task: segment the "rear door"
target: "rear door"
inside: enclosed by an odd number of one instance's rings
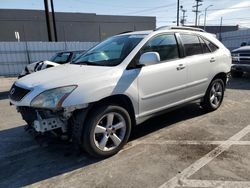
[[[210,50],[202,38],[194,34],[180,34],[181,40],[184,48],[185,54],[186,57],[184,58],[187,64],[187,75],[188,79],[187,90],[187,98],[195,98],[200,96],[204,94],[205,93],[210,81],[210,77],[212,70],[212,65],[216,60],[214,56],[210,53]]]

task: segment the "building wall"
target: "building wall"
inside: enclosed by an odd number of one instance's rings
[[[239,30],[239,26],[238,25],[232,26],[223,25],[222,27],[218,26],[206,26],[206,32],[212,33],[215,34],[220,33],[221,30],[222,34],[224,32],[235,31]],[[198,26],[199,28],[204,29],[204,26]],[[197,27],[195,26],[190,26],[193,27]]]
[[[250,29],[243,29],[245,30],[241,30],[229,32],[225,32],[221,34],[221,40],[224,45],[230,50],[232,50],[240,47],[241,43],[244,42],[250,43]],[[216,36],[219,37],[219,35]]]
[[[123,16],[116,16],[100,15],[84,13],[62,13],[58,12],[60,13],[55,13],[58,41],[81,41],[94,42],[102,40],[108,37],[125,31],[144,30],[150,30],[155,29],[156,23],[156,17]],[[14,32],[18,31],[20,35],[21,41],[48,41],[48,37],[47,33],[45,15],[44,11],[40,10],[22,10],[4,9],[0,9],[0,41],[16,41]],[[52,17],[50,14],[51,27],[52,29]],[[53,29],[52,32],[53,35]]]

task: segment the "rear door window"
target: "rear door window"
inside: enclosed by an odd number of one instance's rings
[[[209,41],[205,39],[204,40],[205,42],[210,49],[212,53],[213,52],[216,51],[218,48],[216,45]]]
[[[201,44],[199,39],[198,36],[187,34],[180,34],[182,42],[183,43],[186,56],[190,56],[194,55],[201,54],[203,53]]]
[[[202,48],[203,53],[210,53],[211,52],[209,48],[203,39],[199,37]]]

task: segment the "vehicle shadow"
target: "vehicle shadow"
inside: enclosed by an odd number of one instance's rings
[[[14,128],[0,131],[0,142],[2,143],[0,147],[1,152],[0,157],[0,187],[20,187],[25,186],[63,174],[69,172],[71,172],[77,169],[83,169],[92,164],[101,161],[91,157],[84,153],[77,153],[72,143],[67,143],[53,139],[49,139],[45,142],[43,139],[35,141],[28,133],[24,131],[24,126]],[[130,141],[134,140],[161,129],[182,121],[206,114],[197,104],[191,104],[184,107],[151,119],[133,129]]]
[[[72,143],[62,141],[55,138],[47,137],[34,137],[23,129],[27,126],[25,125],[14,128],[0,131],[0,143],[1,141],[0,150],[0,187],[22,187],[68,172],[90,165],[90,164],[98,162],[98,160],[87,156],[85,153],[80,153],[76,151]]]
[[[250,90],[250,74],[244,74],[242,78],[231,78],[228,83],[227,88],[229,89],[244,90]]]
[[[206,114],[207,112],[201,108],[198,104],[194,103],[192,103],[177,109],[152,118],[134,128],[130,138],[131,141],[147,135],[163,128],[168,127],[178,122],[184,121],[196,117]]]

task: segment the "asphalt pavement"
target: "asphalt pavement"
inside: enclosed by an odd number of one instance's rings
[[[129,142],[120,153],[105,160],[98,160],[90,157],[84,153],[79,153],[74,151],[71,144],[53,139],[38,138],[34,139],[29,133],[24,130],[25,123],[17,112],[14,106],[9,106],[8,91],[15,78],[0,78],[0,178],[0,187],[101,187],[134,187],[138,188],[167,187],[250,187],[250,75],[239,79],[231,79],[227,87],[223,104],[217,111],[209,113],[204,112],[197,104],[190,104],[182,108],[151,119],[134,129]]]

